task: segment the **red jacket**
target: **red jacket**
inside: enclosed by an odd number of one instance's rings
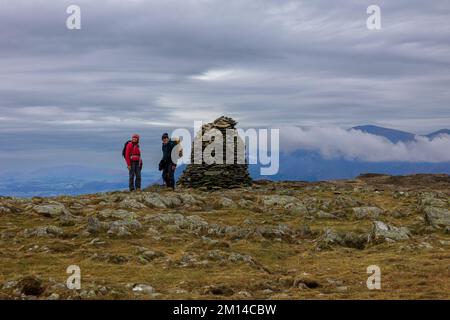
[[[134,144],[131,142],[126,146],[125,158],[127,165],[127,166],[131,166],[131,161],[139,161],[140,165],[142,165],[142,161],[140,148],[138,143]]]

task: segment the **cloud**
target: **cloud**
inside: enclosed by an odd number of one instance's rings
[[[387,162],[391,161],[412,162],[450,162],[450,135],[441,135],[431,140],[422,136],[416,136],[414,141],[393,143],[385,138],[380,136],[362,132],[358,130],[349,130],[337,127],[325,127],[305,128],[291,127],[280,130],[281,138],[281,147],[283,151],[292,152],[300,149],[305,150],[318,152],[327,159],[334,158],[343,158],[349,160],[358,160],[372,162]]]
[[[0,15],[0,143],[7,150],[35,150],[18,159],[34,165],[33,159],[48,156],[47,162],[55,161],[46,148],[63,147],[72,152],[69,161],[82,163],[94,152],[109,152],[113,156],[117,145],[132,132],[148,133],[149,149],[159,149],[160,132],[179,127],[191,127],[194,120],[208,121],[223,114],[236,118],[242,127],[329,126],[347,127],[369,123],[387,126],[424,134],[450,125],[450,30],[447,23],[450,18],[450,3],[413,0],[380,1],[383,29],[377,33],[366,29],[366,9],[372,1],[294,0],[146,0],[137,1],[115,0],[78,0],[77,5],[81,6],[82,30],[68,31],[64,23],[67,17],[66,8],[74,2],[70,0],[2,1]],[[0,170],[7,170],[11,160],[0,158]],[[100,136],[102,141],[91,138]]]

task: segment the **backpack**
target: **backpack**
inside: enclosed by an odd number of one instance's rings
[[[126,149],[128,145],[128,144],[132,142],[131,140],[128,140],[124,145],[122,152],[122,155],[124,159],[126,156]]]

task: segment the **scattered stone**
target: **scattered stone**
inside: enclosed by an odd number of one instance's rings
[[[25,229],[23,233],[25,238],[36,237],[54,237],[61,236],[64,232],[61,228],[54,226],[46,226],[42,227],[38,227],[33,229]]]
[[[138,231],[142,229],[142,224],[137,220],[118,220],[120,221],[115,221],[110,224],[107,233],[110,237],[121,238],[126,238],[131,236]]]
[[[353,212],[356,218],[359,219],[363,219],[367,218],[372,219],[377,219],[383,212],[383,210],[377,207],[355,207],[357,208],[353,208]]]
[[[290,206],[295,205],[293,206],[300,204],[300,200],[295,197],[291,196],[275,195],[270,195],[266,196],[262,196],[262,202],[264,206],[268,206],[272,207],[276,206],[283,207],[290,205]]]
[[[162,200],[162,199],[159,194],[155,193],[147,193],[143,198],[143,200],[146,204],[147,205],[153,208],[165,208],[167,207],[165,203]]]
[[[52,293],[47,299],[48,300],[58,300],[60,299],[60,295],[56,293]]]
[[[91,245],[97,246],[101,246],[106,244],[106,241],[104,241],[99,238],[95,238],[93,239],[88,243]]]
[[[237,297],[238,296],[245,298],[248,298],[252,297],[252,294],[247,291],[240,291],[237,293]]]
[[[34,207],[34,211],[44,216],[49,217],[55,217],[59,216],[63,214],[70,214],[70,212],[66,209],[64,205],[59,203],[53,203],[55,204],[42,205],[38,205]]]
[[[18,283],[18,281],[12,280],[5,282],[3,285],[2,289],[4,290],[13,289],[17,287]]]
[[[386,240],[397,241],[406,240],[410,238],[411,234],[407,227],[396,227],[385,223],[380,221],[373,221],[373,227],[372,232],[370,236],[371,240],[378,241],[382,241]]]
[[[0,214],[8,214],[12,212],[11,209],[10,209],[6,207],[0,206]]]
[[[333,214],[325,212],[321,210],[317,212],[315,213],[317,214],[315,214],[317,218],[322,219],[337,219],[337,217]]]
[[[97,218],[93,217],[88,217],[87,222],[87,231],[91,234],[97,234],[103,232],[104,232],[109,229],[109,224],[105,222],[100,222]]]
[[[218,201],[218,204],[223,208],[236,208],[237,206],[234,202],[234,201],[226,197],[220,197]]]
[[[144,284],[135,284],[132,289],[132,291],[136,293],[147,294],[151,294],[155,293],[155,289],[152,286]]]
[[[155,259],[162,257],[166,256],[165,255],[163,252],[148,250],[145,251],[141,253],[141,255],[142,258],[149,262],[153,261]]]
[[[64,227],[73,226],[80,220],[77,218],[69,213],[63,213],[59,218],[59,225]]]
[[[319,241],[318,246],[319,249],[323,249],[327,248],[331,245],[338,245],[351,248],[360,249],[364,249],[367,243],[367,234],[357,234],[353,232],[337,232],[330,229],[326,229],[323,237],[321,241]]]
[[[145,209],[146,207],[145,205],[139,202],[135,199],[131,198],[126,198],[128,199],[124,199],[121,203],[120,201],[119,207],[125,209]]]
[[[448,209],[435,207],[432,207],[428,206],[430,207],[425,207],[423,210],[425,214],[425,221],[432,226],[436,228],[443,228],[450,227],[450,212]]]
[[[137,218],[135,217],[137,216],[133,213],[125,210],[123,210],[103,209],[105,210],[100,211],[98,215],[103,218],[105,219],[110,218],[122,220],[130,219],[129,220]]]

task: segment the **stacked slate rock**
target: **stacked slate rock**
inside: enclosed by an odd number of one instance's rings
[[[227,131],[237,136],[236,127],[237,122],[228,117],[222,116],[213,122],[203,125],[201,130],[197,134],[192,145],[191,162],[186,168],[179,180],[178,185],[184,187],[198,188],[204,190],[227,189],[251,186],[252,180],[248,172],[248,162],[238,163],[238,159],[246,159],[245,154],[245,148],[244,141],[238,136],[233,140],[233,144],[228,146],[229,153],[234,154],[234,158],[233,163],[227,164],[226,158],[227,150]],[[202,155],[206,147],[212,143],[215,139],[203,139],[202,137],[207,133],[214,132],[214,129],[220,131],[223,136],[223,164],[214,163],[210,164],[205,163],[204,157],[202,157],[202,164],[196,164],[194,161],[194,144],[198,143],[202,145]],[[237,138],[239,142],[243,148],[238,148],[238,143]]]

